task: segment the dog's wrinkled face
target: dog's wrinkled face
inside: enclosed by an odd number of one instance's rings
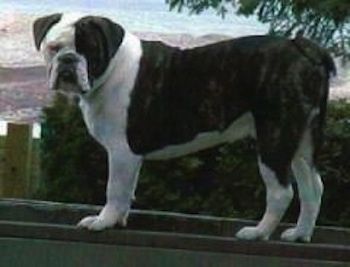
[[[90,91],[102,77],[119,47],[124,37],[124,30],[120,26],[105,18],[92,16],[80,17],[69,15],[55,14],[37,19],[34,23],[34,35],[36,47],[43,55],[47,66],[49,78],[49,89],[56,90],[69,94],[84,94]]]

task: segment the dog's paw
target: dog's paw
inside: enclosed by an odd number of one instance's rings
[[[304,233],[300,231],[299,232],[297,228],[292,228],[285,230],[281,235],[281,240],[289,242],[300,242],[309,243],[311,240],[311,235]]]
[[[93,231],[101,231],[106,229],[111,228],[116,224],[116,222],[107,220],[96,215],[97,216],[89,216],[84,218],[79,222],[77,226],[80,228],[84,228]]]
[[[236,238],[243,240],[268,240],[269,238],[269,236],[261,232],[259,228],[258,230],[258,227],[245,227],[236,233]]]
[[[104,207],[100,214],[95,216],[88,216],[82,219],[77,225],[80,228],[84,228],[93,231],[101,231],[110,228],[114,227],[117,223],[123,226],[126,226],[127,222],[127,212],[125,212],[121,213],[114,209],[108,207]]]

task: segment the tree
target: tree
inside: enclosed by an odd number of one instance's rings
[[[337,55],[350,56],[350,0],[252,0],[165,0],[169,5],[171,10],[177,9],[180,13],[185,7],[189,9],[190,13],[199,14],[208,9],[215,9],[219,15],[225,17],[229,10],[233,10],[239,15],[250,16],[255,14],[260,22],[269,24],[269,33],[287,36],[292,36],[297,32],[302,32],[304,35],[329,48]]]

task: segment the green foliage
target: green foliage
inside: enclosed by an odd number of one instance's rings
[[[255,186],[260,183],[257,171],[257,166],[255,160],[254,146],[251,140],[245,140],[230,146],[225,146],[212,149],[182,158],[169,161],[159,162],[146,162],[143,169],[138,188],[137,193],[136,207],[141,208],[160,210],[167,210],[190,213],[203,213],[212,215],[256,218],[260,216],[255,211],[262,212],[264,201],[264,192],[262,186]],[[251,201],[257,198],[262,201]]]
[[[181,0],[166,0],[172,10],[176,9],[181,12],[185,6],[193,13],[198,14],[208,9],[213,9],[217,11],[219,15],[225,15],[232,6],[236,7],[236,13],[240,15],[250,16],[255,14],[262,23],[267,23],[270,28],[270,34],[275,34],[287,36],[292,36],[298,31],[303,32],[304,35],[331,49],[337,54],[345,56],[349,56],[350,44],[350,29],[349,25],[350,19],[350,2],[347,0],[284,0],[242,0],[238,1],[234,0],[189,0],[185,1]]]
[[[106,154],[102,147],[90,137],[85,127],[79,108],[72,101],[68,101],[64,96],[57,95],[52,107],[48,107],[43,110],[42,138],[41,147],[41,156],[43,177],[42,179],[43,183],[39,195],[40,198],[61,201],[95,203],[103,204],[104,198],[105,178],[107,174],[107,159]]]
[[[199,14],[208,9],[215,9],[219,16],[220,15],[224,17],[228,10],[227,5],[230,1],[224,0],[226,1],[218,0],[186,0],[188,1],[180,0],[165,0],[165,2],[170,5],[169,6],[171,10],[177,9],[178,12],[182,12],[184,7],[188,8],[191,14]]]
[[[149,209],[208,214],[222,216],[259,219],[264,211],[265,203],[265,190],[262,182],[258,174],[254,144],[251,140],[245,140],[229,145],[223,146],[178,159],[174,160],[158,162],[144,162],[133,208]],[[55,102],[53,106],[44,110],[44,118],[42,148],[42,157],[44,177],[44,182],[41,193],[41,197],[52,200],[100,204],[104,203],[104,188],[107,175],[106,170],[106,155],[104,151],[88,134],[83,123],[78,107],[60,97]],[[350,226],[350,199],[348,195],[350,188],[350,166],[347,161],[350,157],[350,104],[345,101],[330,101],[325,135],[325,144],[321,154],[319,164],[325,187],[323,205],[319,221],[323,224]],[[294,222],[299,211],[298,201],[294,200],[285,220]]]
[[[325,190],[323,202],[324,206],[321,212],[320,219],[325,223],[337,224],[350,226],[350,199],[347,194],[349,193],[350,187],[350,166],[349,162],[350,154],[350,104],[344,100],[339,101],[333,101],[329,104],[327,126],[325,133],[325,138],[324,147],[320,157],[319,164],[322,176],[325,186]]]

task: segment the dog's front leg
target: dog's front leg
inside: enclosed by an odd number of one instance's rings
[[[120,142],[119,144],[107,147],[109,168],[109,174],[106,193],[106,203],[99,215],[95,216],[89,216],[81,220],[78,224],[79,227],[90,229],[88,230],[98,231],[110,228],[117,224],[126,225],[131,203],[137,183],[139,170],[143,159],[139,156],[135,155],[131,152],[127,143],[125,142]]]

